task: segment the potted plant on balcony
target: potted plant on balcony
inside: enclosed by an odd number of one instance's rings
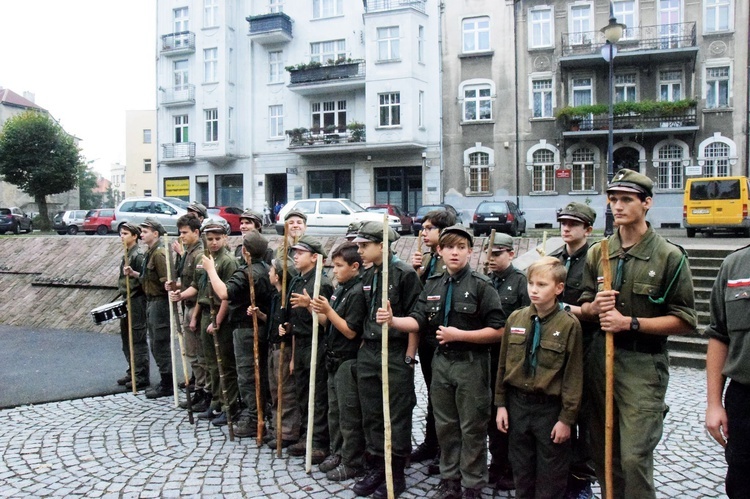
[[[355,121],[353,121],[347,125],[347,128],[351,134],[349,140],[351,142],[364,142],[365,136],[365,124]]]

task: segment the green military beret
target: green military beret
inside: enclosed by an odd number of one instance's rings
[[[644,194],[648,197],[653,197],[653,182],[649,177],[629,169],[620,169],[614,176],[611,183],[608,184],[607,193],[615,191],[630,192]]]
[[[362,223],[356,236],[353,242],[358,243],[377,242],[379,243],[383,241],[383,223],[376,221],[367,221]],[[390,243],[398,240],[400,236],[390,227],[388,229],[388,238]]]
[[[119,229],[124,229],[123,228],[127,230],[132,234],[138,237],[140,237],[141,231],[140,227],[130,222],[125,222],[119,225]]]
[[[307,251],[312,253],[316,253],[326,257],[327,255],[320,242],[316,238],[306,235],[302,235],[298,240],[292,247],[293,249],[298,250]]]
[[[350,223],[347,229],[345,237],[350,240],[356,238],[357,234],[358,233],[361,226],[361,222],[354,222]]]
[[[187,211],[192,211],[196,213],[201,217],[206,218],[208,214],[206,206],[198,202],[194,201],[187,206]]]
[[[469,241],[469,246],[473,246],[473,236],[467,227],[457,224],[445,228],[440,232],[439,241],[438,245],[442,245],[444,237],[448,234],[455,234],[465,238]]]
[[[506,250],[514,251],[514,242],[513,238],[509,235],[505,233],[500,232],[496,232],[494,238],[492,242],[492,252]]]
[[[220,220],[206,219],[203,223],[201,230],[203,233],[214,232],[225,234],[225,235],[230,233],[230,228],[225,220]]]
[[[166,232],[162,224],[155,219],[156,218],[148,217],[140,224],[140,227],[148,228],[157,232],[161,235],[164,235]]]
[[[291,210],[285,215],[284,219],[286,222],[289,218],[294,217],[298,217],[302,219],[306,224],[307,220],[307,215],[298,210]]]
[[[586,225],[591,226],[595,222],[596,216],[596,212],[587,205],[575,202],[571,202],[562,209],[558,211],[557,216],[558,221],[566,219],[582,222]]]

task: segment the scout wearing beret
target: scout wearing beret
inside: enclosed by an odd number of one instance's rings
[[[193,201],[188,205],[187,210],[189,212],[193,212],[197,214],[201,222],[208,217],[208,214],[206,206],[196,201]]]
[[[606,189],[617,231],[609,238],[609,262],[613,278],[611,291],[602,291],[598,279],[603,273],[601,269],[601,245],[595,244],[589,249],[584,270],[581,314],[584,319],[599,322],[600,330],[595,333],[586,360],[586,391],[591,397],[589,421],[593,457],[599,481],[606,487],[612,487],[615,497],[654,498],[655,494],[653,479],[653,452],[662,435],[664,402],[669,377],[666,344],[668,334],[685,334],[694,330],[696,323],[692,277],[683,249],[659,237],[645,218],[653,203],[653,182],[645,175],[626,169],[617,172]],[[604,482],[605,378],[604,335],[602,331],[613,332],[615,347],[615,372],[614,476],[612,485]],[[618,442],[627,442],[628,446],[620,446]]]

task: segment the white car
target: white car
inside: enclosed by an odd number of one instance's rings
[[[334,235],[345,234],[349,225],[353,222],[376,221],[383,222],[383,213],[368,212],[360,205],[348,199],[342,198],[317,198],[290,201],[280,210],[276,226],[276,230],[279,235],[283,235],[284,229],[284,217],[289,211],[294,210],[304,213],[307,217],[307,227],[306,234]],[[401,231],[401,223],[399,217],[388,215],[389,226],[399,234]]]
[[[128,222],[139,225],[148,217],[154,218],[162,224],[167,233],[177,235],[178,231],[176,223],[181,216],[187,213],[188,202],[174,197],[136,197],[123,200],[115,210],[115,216],[110,224],[113,232],[119,232],[119,225]],[[226,220],[217,215],[211,215],[212,220]]]

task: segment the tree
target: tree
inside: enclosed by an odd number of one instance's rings
[[[102,202],[103,194],[94,191],[98,186],[97,182],[98,176],[91,166],[91,160],[87,164],[81,163],[78,168],[78,175],[79,201],[81,209],[90,210],[102,207]]]
[[[36,111],[26,111],[7,120],[0,133],[0,174],[7,181],[34,198],[39,210],[42,230],[49,230],[51,225],[48,213],[47,196],[68,191],[76,186],[81,158],[73,137],[65,132],[49,115]]]

